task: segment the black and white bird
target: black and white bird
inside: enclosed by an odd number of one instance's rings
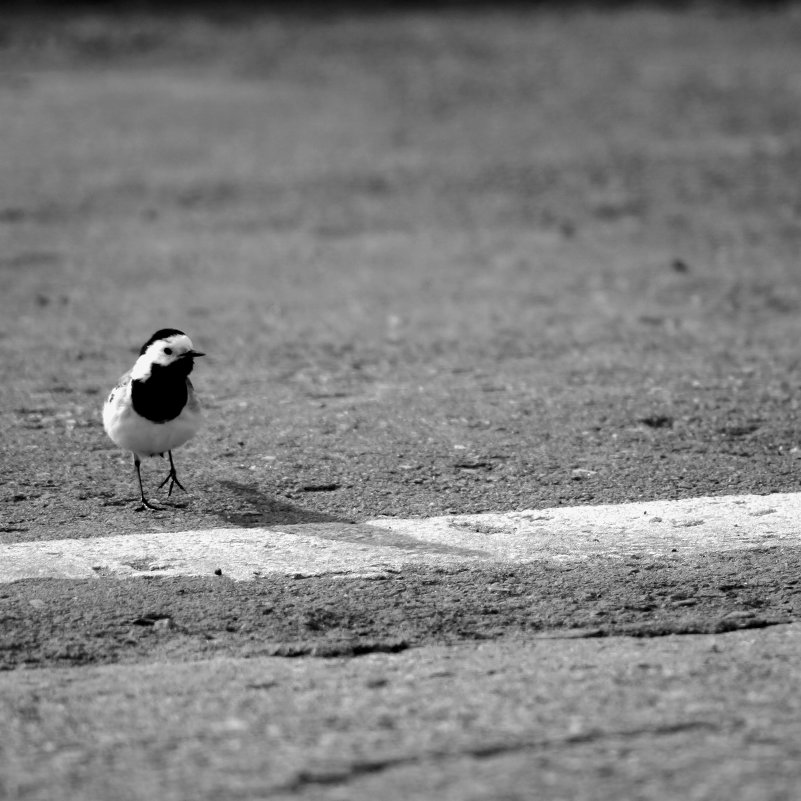
[[[169,454],[170,472],[158,489],[170,482],[168,496],[175,485],[185,491],[177,476],[171,450],[182,445],[194,436],[200,424],[201,413],[189,375],[192,371],[195,358],[204,355],[194,349],[192,341],[185,333],[176,329],[160,329],[143,346],[133,368],[123,376],[107,398],[103,410],[104,429],[113,442],[124,449],[132,452],[141,498],[141,509],[158,510],[148,502],[143,492],[140,466],[141,458]]]

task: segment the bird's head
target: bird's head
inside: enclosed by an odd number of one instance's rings
[[[188,376],[194,365],[194,358],[206,355],[194,349],[192,342],[186,334],[176,329],[162,329],[154,333],[150,338],[141,348],[139,357],[132,371],[132,378],[142,380],[149,378],[155,370],[167,369]]]

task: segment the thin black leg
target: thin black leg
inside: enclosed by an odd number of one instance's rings
[[[187,492],[178,479],[175,468],[171,451],[168,451],[168,453],[170,464],[170,472],[163,482],[159,485],[159,489],[163,487],[170,480],[170,485],[168,489],[168,496],[171,496],[173,486],[178,486],[182,491]]]
[[[155,511],[159,511],[157,507],[152,506],[147,500],[144,495],[140,469],[140,458],[134,453],[134,462],[140,491],[141,505],[136,511],[140,511],[147,509]]]

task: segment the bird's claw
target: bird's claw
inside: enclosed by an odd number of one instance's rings
[[[144,498],[142,497],[140,505],[133,511],[140,512],[147,510],[154,511],[161,511],[163,510],[159,507],[154,506],[150,503]]]
[[[174,472],[170,472],[166,478],[162,481],[158,488],[161,489],[169,480],[170,484],[168,490],[168,496],[171,496],[172,491],[174,486],[178,486],[182,491],[187,492],[183,485],[179,481],[176,474]]]

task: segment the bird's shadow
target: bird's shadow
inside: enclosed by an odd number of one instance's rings
[[[222,510],[217,513],[223,520],[232,525],[245,528],[257,528],[273,526],[324,523],[350,524],[355,521],[344,517],[308,510],[268,495],[255,487],[230,480],[224,480],[219,483],[240,500],[243,511]]]
[[[349,518],[305,509],[267,495],[254,486],[228,480],[220,482],[224,487],[239,498],[244,508],[241,512],[220,511],[216,514],[230,525],[245,528],[261,528],[299,526],[305,535],[317,537],[321,539],[378,545],[410,551],[446,554],[468,558],[485,557],[483,552],[463,547],[431,542],[378,526],[357,522]]]

